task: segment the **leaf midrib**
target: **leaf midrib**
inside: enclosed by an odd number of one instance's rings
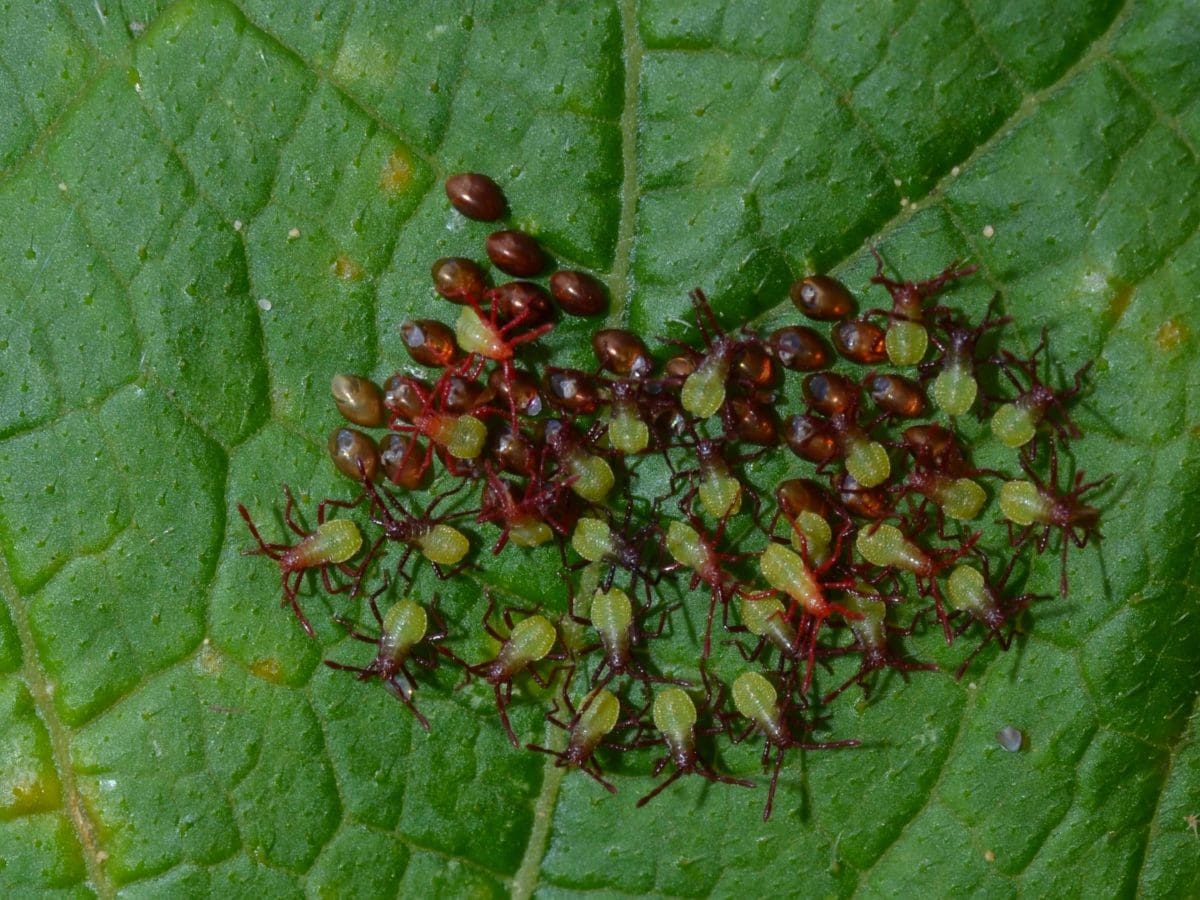
[[[8,601],[13,627],[17,634],[21,650],[21,665],[19,671],[32,698],[35,709],[49,736],[53,761],[62,794],[62,809],[71,823],[74,834],[79,841],[89,884],[100,898],[107,900],[115,895],[115,888],[105,872],[103,864],[106,855],[99,847],[96,827],[90,817],[80,794],[70,756],[70,731],[60,720],[52,700],[52,684],[41,667],[24,600],[10,577],[7,565],[0,556],[0,594]]]

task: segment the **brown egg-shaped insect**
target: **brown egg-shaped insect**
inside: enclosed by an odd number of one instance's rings
[[[457,359],[460,352],[456,342],[454,332],[449,326],[436,320],[426,319],[404,321],[399,327],[404,346],[412,359],[419,364],[432,367],[446,367]]]
[[[458,375],[449,375],[446,380],[442,397],[442,409],[448,413],[457,414],[467,413],[488,400],[492,395],[487,386],[477,381]]]
[[[466,217],[480,221],[493,221],[503,217],[506,207],[506,202],[502,189],[489,177],[479,173],[458,173],[447,177],[445,184],[445,192],[453,207]]]
[[[789,293],[794,304],[805,315],[816,320],[835,320],[845,318],[854,312],[854,300],[848,289],[840,282],[830,277],[822,275],[813,275],[792,283]]]
[[[379,450],[370,436],[358,430],[349,428],[339,428],[331,432],[328,442],[328,452],[337,469],[343,474],[355,480],[361,480],[364,474],[366,478],[373,481],[379,473]]]
[[[839,452],[839,443],[837,433],[826,420],[806,415],[794,415],[785,422],[784,438],[789,447],[797,456],[817,464],[824,464],[837,457]]]
[[[441,296],[454,302],[465,303],[468,297],[481,300],[487,288],[487,280],[483,269],[471,259],[460,257],[448,257],[435,260],[431,270],[435,291]]]
[[[802,389],[805,398],[811,408],[828,416],[833,416],[853,410],[858,404],[860,397],[860,387],[851,379],[833,372],[820,372],[811,374],[804,379]]]
[[[631,332],[620,329],[601,329],[592,336],[592,346],[598,362],[602,368],[624,377],[644,378],[650,374],[653,364],[652,358],[645,344],[641,338]]]
[[[844,508],[852,514],[863,518],[876,519],[882,518],[891,511],[890,497],[887,491],[879,487],[871,488],[862,487],[848,472],[835,477],[835,489]]]
[[[558,408],[577,414],[589,414],[595,412],[604,400],[598,380],[587,373],[580,370],[555,367],[547,367],[545,381],[549,401]]]
[[[514,431],[509,424],[500,424],[491,436],[489,444],[489,456],[502,470],[519,475],[531,475],[536,468],[537,454],[533,441],[527,436],[519,431]]]
[[[766,404],[758,403],[742,397],[735,397],[728,400],[731,415],[737,435],[742,441],[763,446],[774,446],[780,442],[779,432],[780,428],[779,421],[772,407]]]
[[[699,355],[681,354],[670,358],[664,363],[664,372],[667,376],[678,379],[685,379],[695,371],[701,357]]]
[[[793,519],[803,512],[814,513],[827,520],[833,519],[833,506],[827,491],[818,483],[809,479],[794,478],[780,482],[775,491],[776,501],[780,510]]]
[[[550,289],[555,299],[564,312],[578,316],[590,316],[603,313],[607,306],[607,296],[604,286],[596,279],[588,273],[572,270],[559,270],[550,277]]]
[[[831,335],[835,347],[842,356],[851,361],[866,365],[875,365],[888,359],[885,343],[886,334],[883,328],[871,322],[857,319],[840,322],[832,328]]]
[[[534,327],[553,319],[553,305],[549,295],[543,287],[535,283],[524,281],[511,281],[500,285],[491,292],[493,306],[499,319],[506,322],[519,318],[522,324],[527,327]]]
[[[927,407],[927,402],[919,383],[897,374],[883,374],[873,373],[864,380],[864,386],[876,406],[883,411],[902,418],[914,418],[923,415]]]
[[[771,354],[765,345],[757,343],[751,343],[742,348],[735,356],[731,374],[740,381],[758,388],[775,386],[778,382],[781,374]]]
[[[546,264],[546,258],[538,243],[532,236],[517,230],[503,230],[492,233],[486,240],[485,247],[488,256],[494,265],[502,271],[517,277],[533,277],[541,273]]]
[[[767,346],[780,365],[788,369],[798,371],[813,371],[821,369],[828,365],[832,355],[826,342],[814,329],[804,326],[786,326],[775,330],[768,338]]]
[[[538,381],[534,375],[524,369],[514,368],[512,380],[506,379],[504,369],[496,366],[488,375],[488,386],[494,394],[509,402],[521,413],[532,416],[539,415],[543,407]]]
[[[902,439],[906,448],[919,466],[936,469],[947,475],[958,475],[964,473],[967,467],[964,453],[955,435],[950,429],[935,423],[920,425],[914,425],[905,429],[902,434]]]
[[[380,463],[385,476],[394,483],[408,490],[416,490],[428,482],[431,469],[426,463],[426,447],[416,438],[392,432],[386,435],[379,442]]]
[[[378,427],[383,425],[386,419],[386,411],[382,389],[371,380],[352,374],[336,374],[331,381],[331,393],[340,414],[349,422],[366,427]]]
[[[383,385],[384,404],[389,411],[400,418],[410,422],[417,418],[425,408],[429,387],[418,379],[397,372],[388,378]]]

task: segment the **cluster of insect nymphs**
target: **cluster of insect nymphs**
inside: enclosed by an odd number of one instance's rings
[[[998,346],[1003,319],[983,314],[975,325],[935,299],[975,270],[955,263],[923,282],[891,279],[877,253],[874,283],[890,295],[890,307],[856,314],[856,300],[839,281],[817,274],[793,283],[789,295],[806,319],[830,324],[829,339],[809,325],[784,326],[767,335],[722,329],[701,290],[692,291],[698,346],[664,340],[660,360],[637,334],[613,328],[594,332],[595,370],[517,364],[529,346],[554,327],[555,315],[596,316],[608,307],[604,287],[586,272],[556,270],[548,286],[520,279],[491,288],[485,270],[470,258],[439,258],[432,269],[434,290],[460,309],[453,326],[431,319],[405,322],[400,329],[413,362],[432,371],[422,377],[397,372],[381,386],[353,374],[333,378],[332,397],[348,423],[328,439],[332,461],[360,487],[355,499],[322,501],[311,533],[295,522],[290,491],[284,518],[301,539],[292,545],[266,543],[240,506],[261,552],[279,563],[285,603],[310,635],[313,631],[298,601],[304,572],[316,570],[327,593],[365,596],[379,628],[370,634],[339,618],[353,637],[375,646],[375,657],[361,667],[328,663],[380,682],[428,729],[414,698],[419,679],[411,664],[450,663],[493,686],[501,724],[517,746],[506,710],[519,675],[556,691],[548,721],[566,731],[564,750],[527,745],[615,790],[596,762],[597,748],[664,748],[653,774],[673,770],[641,803],[685,773],[745,787],[698,751],[697,735],[761,736],[770,786],[763,817],[769,816],[782,760],[789,749],[851,748],[858,740],[816,740],[835,698],[886,668],[906,674],[936,667],[905,655],[898,638],[922,627],[940,628],[949,644],[972,630],[978,636],[957,677],[989,642],[1008,648],[1019,616],[1035,598],[1012,577],[1023,548],[1044,552],[1057,534],[1065,597],[1067,549],[1097,535],[1098,511],[1086,501],[1100,483],[1079,474],[1059,484],[1059,451],[1079,432],[1068,413],[1086,366],[1065,389],[1045,384],[1045,340],[1024,360]],[[469,518],[499,529],[491,553],[558,542],[565,573],[585,568],[592,582],[573,578],[569,611],[497,609],[491,597],[482,625],[500,646],[493,659],[468,663],[447,647],[448,628],[432,604],[404,598],[383,612],[364,581],[394,545],[403,553],[387,570],[412,583],[410,563],[423,556],[443,579],[486,564],[486,550],[471,561],[469,540],[453,523]],[[699,677],[691,682],[659,674],[652,649],[682,604],[661,601],[668,577],[710,596],[694,634]],[[497,270],[522,279],[540,276],[548,262],[537,242],[521,231],[503,229],[486,238],[486,253]],[[491,222],[506,214],[505,196],[487,176],[461,173],[445,182],[449,201],[467,218]],[[969,412],[989,421],[995,439],[1013,449],[1019,477],[973,465],[955,426]],[[805,475],[779,482],[771,502],[739,475],[747,462],[786,446]],[[997,566],[978,546],[989,481],[1009,530],[1010,558]],[[666,461],[668,490],[635,516],[632,498],[641,460],[654,456]],[[745,659],[745,670],[726,686],[707,665],[719,626]],[[438,468],[456,485],[419,509],[405,494],[428,485]],[[858,659],[851,678],[822,692],[814,685],[836,658]],[[476,509],[449,511],[448,496],[478,485]],[[804,373],[799,391],[785,383],[788,371]],[[725,533],[737,517],[737,551]],[[780,414],[798,393],[800,412]],[[388,429],[379,441],[359,428]],[[852,378],[849,362],[869,369]]]

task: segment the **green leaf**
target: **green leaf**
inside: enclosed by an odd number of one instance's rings
[[[713,5],[647,0],[622,4],[305,2],[298,0],[71,0],[9,4],[0,26],[0,712],[0,894],[178,896],[609,894],[941,894],[1193,895],[1200,891],[1200,764],[1196,728],[1200,498],[1200,201],[1200,16],[1192,4],[1097,0]],[[278,571],[255,556],[235,505],[243,501],[271,538],[283,539],[281,481],[296,487],[302,509],[349,491],[324,457],[324,436],[338,422],[325,386],[341,370],[383,377],[407,361],[395,326],[410,315],[450,315],[430,291],[428,264],[439,255],[479,255],[487,228],[448,211],[440,180],[460,169],[490,172],[505,186],[516,224],[536,234],[559,261],[598,271],[614,293],[611,323],[680,337],[689,288],[703,286],[726,323],[770,327],[795,319],[785,288],[798,273],[830,270],[864,295],[876,245],[907,276],[933,273],[958,256],[981,265],[952,302],[977,311],[997,290],[1025,348],[1046,328],[1061,376],[1094,359],[1075,457],[1090,474],[1117,476],[1103,496],[1103,540],[1070,555],[1071,598],[1036,604],[1031,634],[1005,655],[989,647],[961,683],[940,674],[883,681],[868,702],[839,705],[830,733],[863,738],[863,749],[788,758],[771,822],[759,820],[764,792],[682,780],[641,811],[652,756],[611,760],[619,796],[507,745],[485,684],[454,692],[452,672],[421,691],[430,735],[383,690],[322,667],[321,659],[363,660],[328,617],[334,606],[305,595],[321,641],[309,641],[279,604]],[[556,552],[479,556],[485,578],[521,599],[563,608]],[[483,658],[478,584],[422,578],[473,658]],[[664,644],[662,665],[692,672],[706,598],[688,594],[682,632]],[[557,359],[588,363],[590,322],[564,322],[546,342]],[[522,739],[545,742],[544,701],[519,688],[511,713]],[[1026,589],[1051,593],[1059,574],[1053,554],[1035,559]],[[757,747],[724,750],[719,764],[737,774],[759,773]],[[1006,754],[993,737],[1004,724],[1022,729],[1028,748]],[[961,658],[932,643],[925,650],[949,667]],[[780,474],[779,463],[755,470],[759,485]]]

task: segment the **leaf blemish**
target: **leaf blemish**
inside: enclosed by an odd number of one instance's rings
[[[1174,350],[1181,344],[1187,335],[1186,327],[1173,317],[1163,322],[1155,332],[1155,341],[1160,349],[1164,351]]]
[[[273,658],[266,658],[257,660],[250,665],[249,670],[255,676],[272,683],[278,684],[283,682],[282,673],[282,667],[279,661]]]
[[[362,277],[363,271],[360,265],[352,259],[344,254],[339,254],[331,265],[331,272],[340,279],[346,281],[355,281]]]
[[[411,185],[413,177],[413,169],[411,161],[404,152],[398,149],[392,152],[388,158],[380,176],[380,186],[385,192],[397,194],[402,193]]]

